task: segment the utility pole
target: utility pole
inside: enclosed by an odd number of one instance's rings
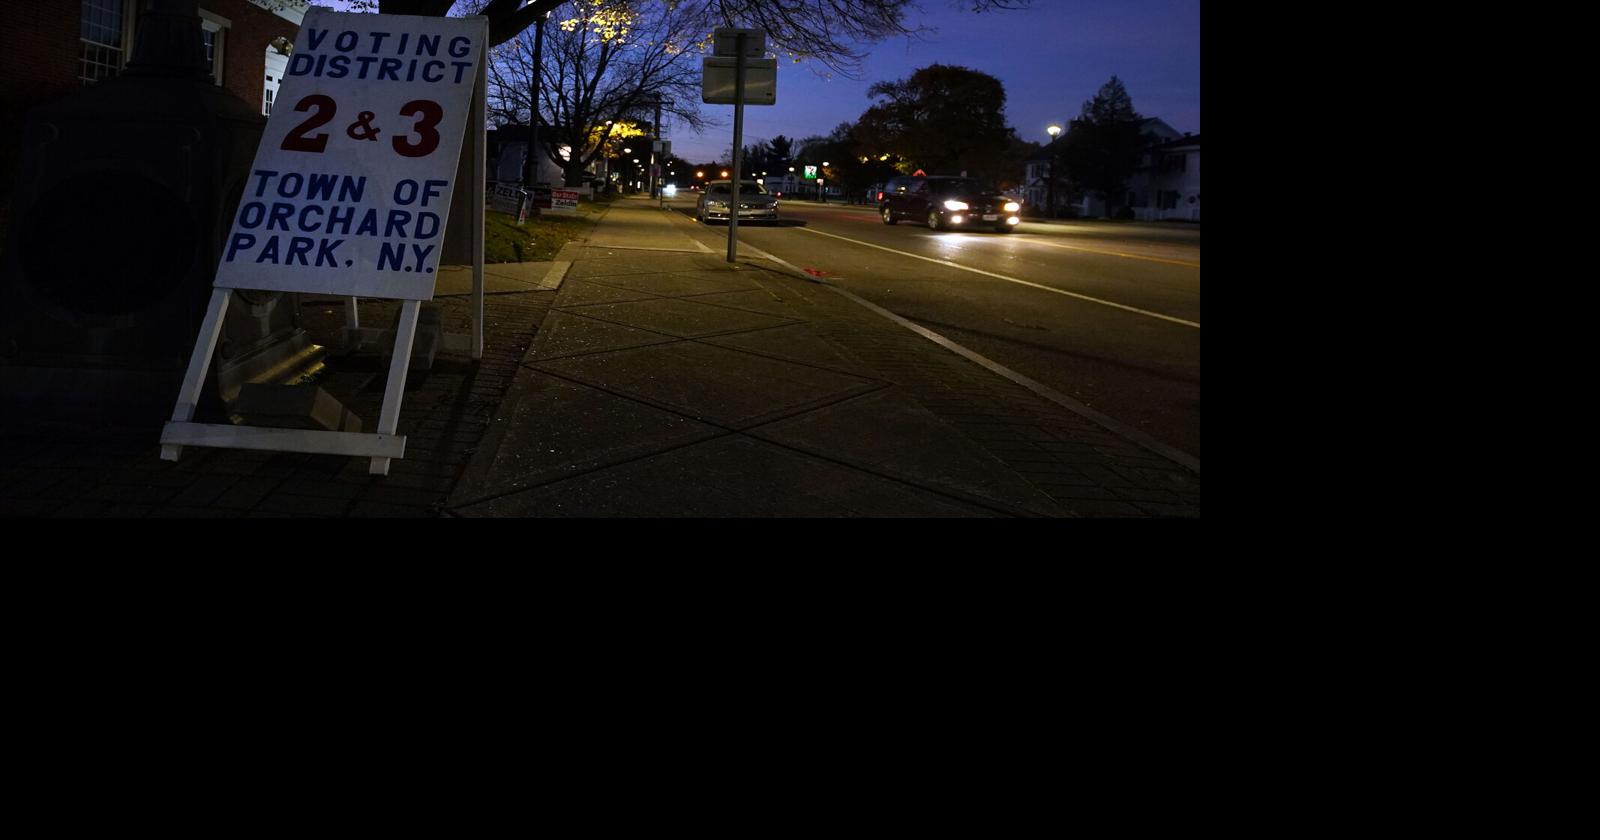
[[[539,139],[539,99],[540,77],[542,66],[542,49],[544,26],[549,14],[548,12],[535,20],[536,36],[530,86],[530,129],[528,147],[525,162],[524,184],[529,193],[527,200],[532,202],[537,155],[540,154]],[[531,215],[540,215],[537,205],[530,207]]]
[[[653,128],[654,138],[651,145],[650,158],[650,196],[653,200],[658,197],[659,182],[658,171],[659,166],[656,151],[657,145],[662,138],[661,119],[662,100],[658,94],[655,100],[655,107]]]
[[[1060,125],[1052,124],[1045,129],[1051,140],[1049,145],[1050,153],[1048,192],[1048,218],[1056,218],[1057,214],[1056,209],[1055,192],[1056,174],[1055,176],[1057,152],[1056,140],[1062,132]]]

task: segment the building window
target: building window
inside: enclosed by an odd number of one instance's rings
[[[280,43],[282,50],[270,43],[264,50],[264,82],[262,98],[262,114],[269,116],[281,84],[286,74],[289,59],[287,43]]]
[[[201,8],[200,11],[205,56],[215,84],[222,85],[224,81],[224,56],[226,49],[226,39],[227,31],[231,24],[229,20]]]
[[[128,0],[82,0],[80,30],[80,80],[85,85],[116,76],[126,63],[131,17],[128,13]]]

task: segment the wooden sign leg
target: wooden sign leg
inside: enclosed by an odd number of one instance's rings
[[[396,431],[420,309],[420,300],[405,300],[402,304],[401,315],[396,329],[395,344],[378,427],[378,434],[393,436]],[[373,457],[369,469],[369,474],[387,476],[391,458],[387,457]]]
[[[473,173],[472,234],[473,273],[472,314],[472,339],[471,358],[481,360],[484,348],[483,325],[485,231],[486,135],[486,62],[480,61],[470,112],[471,118],[470,129],[473,135],[473,160],[471,168]],[[536,154],[530,147],[529,154]],[[537,172],[537,157],[534,166]]]
[[[346,299],[346,344],[348,349],[353,350],[361,349],[362,341],[357,298],[352,296]]]
[[[224,316],[232,294],[230,289],[214,288],[185,375],[171,421],[177,423],[187,423],[192,419],[203,388],[203,384],[224,322]],[[183,446],[174,444],[162,444],[161,460],[176,461],[181,457]]]

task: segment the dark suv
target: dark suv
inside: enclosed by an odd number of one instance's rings
[[[903,176],[889,180],[880,195],[880,214],[885,224],[896,224],[901,218],[922,221],[932,230],[986,227],[1001,232],[1009,232],[1020,220],[1020,203],[1001,194],[990,184],[979,179],[949,176]]]

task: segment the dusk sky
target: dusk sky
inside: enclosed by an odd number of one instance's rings
[[[918,0],[921,10],[910,11],[906,23],[933,29],[915,38],[890,39],[871,46],[856,80],[831,74],[820,63],[779,61],[777,105],[745,108],[745,144],[752,144],[781,134],[796,139],[828,133],[841,122],[856,120],[871,104],[866,91],[874,82],[905,78],[919,68],[935,63],[960,65],[996,76],[1005,85],[1007,120],[1024,140],[1046,142],[1045,127],[1053,121],[1065,125],[1112,75],[1120,77],[1140,114],[1161,118],[1179,132],[1200,133],[1200,0],[1035,0],[1027,10],[977,13],[959,11],[950,0]],[[731,147],[733,107],[702,104],[703,113],[717,124],[697,136],[666,123],[674,154],[697,164],[717,160]],[[317,0],[318,4],[344,9],[345,0]]]
[[[1200,0],[1035,0],[1028,10],[976,14],[954,10],[949,0],[920,0],[925,13],[910,19],[938,30],[916,39],[897,38],[874,45],[856,80],[819,76],[820,65],[780,62],[776,106],[745,107],[745,144],[779,135],[797,138],[828,133],[842,121],[854,121],[871,104],[866,91],[876,81],[905,78],[919,68],[933,63],[956,64],[995,75],[1005,85],[1007,122],[1027,141],[1046,142],[1045,127],[1055,120],[1064,126],[1113,74],[1123,81],[1139,113],[1160,118],[1180,132],[1200,133]],[[731,144],[732,106],[702,105],[704,114],[723,123],[699,136],[666,129],[675,154],[695,163],[718,160]]]

